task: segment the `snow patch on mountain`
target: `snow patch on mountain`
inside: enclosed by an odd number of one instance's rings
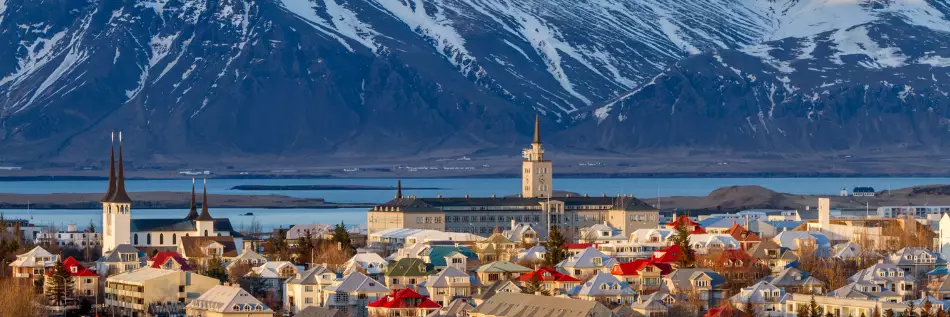
[[[868,57],[871,61],[859,61],[860,65],[867,68],[893,68],[903,66],[908,58],[901,54],[901,49],[894,47],[881,47],[875,40],[870,37],[867,26],[859,26],[848,29],[839,30],[833,34],[833,40],[836,45],[837,52],[832,56],[833,62],[839,65],[844,65],[843,56],[856,55],[863,55]]]

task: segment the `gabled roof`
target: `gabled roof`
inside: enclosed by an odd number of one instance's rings
[[[325,268],[321,266],[315,266],[310,269],[299,273],[295,276],[287,280],[286,284],[314,285],[322,284],[319,282],[329,282],[324,280],[321,276],[325,273],[331,273]]]
[[[762,304],[772,302],[777,302],[784,303],[787,295],[783,289],[764,281],[760,281],[753,285],[742,288],[739,293],[732,297],[733,302],[740,305],[748,302],[754,304]],[[772,296],[777,293],[780,296]]]
[[[97,260],[97,262],[106,263],[110,263],[123,262],[119,254],[136,254],[140,263],[144,265],[147,258],[145,252],[139,250],[133,246],[129,244],[120,244]]]
[[[527,249],[519,251],[517,256],[519,262],[524,261],[539,261],[543,260],[543,257],[546,252],[546,248],[542,245],[536,245]]]
[[[436,309],[442,307],[430,299],[419,294],[415,291],[409,288],[406,288],[383,297],[376,301],[369,303],[366,307],[379,308],[399,309],[404,308],[431,308]]]
[[[684,253],[679,245],[674,244],[661,250],[657,251],[651,256],[650,261],[656,263],[674,263],[679,261],[684,258]]]
[[[384,273],[388,262],[376,253],[357,253],[344,264],[346,268],[347,273],[355,271],[358,267],[364,269],[369,274],[379,274]]]
[[[672,266],[668,263],[654,262],[648,259],[638,259],[631,262],[617,263],[611,269],[610,274],[622,276],[635,276],[639,275],[639,272],[648,266],[653,266],[660,270],[660,275],[665,276],[672,272]]]
[[[532,271],[532,270],[528,268],[511,262],[505,261],[497,261],[490,263],[486,264],[479,267],[476,271],[480,273],[524,273]]]
[[[150,260],[152,263],[151,267],[156,268],[160,268],[164,265],[169,261],[174,261],[178,263],[183,271],[190,271],[191,269],[187,262],[179,253],[175,252],[160,252],[153,256]]]
[[[485,290],[477,294],[473,294],[473,299],[488,299],[499,293],[512,294],[512,293],[502,291],[508,289],[514,290],[521,291],[521,287],[509,280],[500,280],[493,283]]]
[[[192,300],[186,307],[190,309],[223,313],[251,311],[260,312],[268,312],[272,313],[272,310],[258,300],[240,287],[218,285],[211,288],[196,299]]]
[[[472,315],[507,317],[534,317],[547,316],[570,317],[611,316],[612,312],[602,304],[596,301],[529,294],[512,293],[501,296],[494,296],[475,308]]]
[[[763,241],[758,235],[753,232],[749,231],[748,229],[737,223],[733,223],[732,227],[727,230],[727,234],[731,235],[732,237],[741,242],[758,242]]]
[[[586,282],[583,283],[566,292],[568,295],[575,296],[636,296],[636,293],[629,286],[628,282],[622,282],[613,275],[599,271],[597,271],[596,275]]]
[[[560,272],[552,268],[543,267],[536,270],[523,274],[516,279],[521,282],[531,282],[535,281],[544,282],[557,282],[576,283],[581,281],[578,279],[566,274]]]
[[[443,267],[447,266],[446,257],[451,256],[455,253],[463,254],[468,260],[477,259],[477,256],[473,250],[469,247],[443,246],[432,246],[429,250],[429,260],[431,265],[435,267]]]
[[[203,247],[213,242],[221,244],[223,247],[223,257],[234,257],[238,256],[235,244],[234,237],[228,236],[186,236],[184,237],[180,237],[179,244],[184,251],[183,256],[187,258],[196,258],[208,257],[202,250]]]
[[[506,237],[501,233],[494,233],[483,241],[479,241],[479,243],[505,244],[513,244],[514,242]]]
[[[9,265],[11,266],[18,267],[36,267],[37,265],[52,266],[58,257],[52,254],[46,250],[39,246],[32,248],[29,252],[23,254],[17,255],[17,259]],[[35,260],[38,257],[50,258],[50,261],[39,263]]]
[[[791,268],[786,268],[776,274],[763,278],[764,281],[768,281],[773,285],[780,287],[809,286],[821,286],[823,283],[819,280],[811,275],[807,272],[797,268],[789,267]]]
[[[611,267],[617,262],[614,258],[606,255],[593,247],[588,247],[576,255],[567,258],[555,266],[561,268],[594,268]],[[600,265],[596,264],[595,259],[600,259]]]
[[[588,248],[595,247],[598,245],[594,243],[564,243],[563,247],[568,250],[583,250]]]
[[[252,273],[257,275],[261,278],[281,278],[280,271],[286,267],[290,267],[294,269],[294,274],[300,272],[296,265],[288,261],[271,261],[263,264],[259,266],[252,268],[252,272],[247,273],[250,275]]]
[[[330,292],[363,293],[388,293],[391,291],[385,285],[359,272],[354,272],[347,275],[337,284],[327,287],[326,291]]]
[[[713,288],[719,287],[725,282],[725,278],[721,275],[710,269],[706,268],[681,268],[674,271],[664,279],[671,282],[676,289],[692,289],[692,281],[700,279],[704,277],[708,277]]]
[[[697,222],[693,221],[692,219],[685,215],[681,215],[672,221],[665,225],[669,228],[676,228],[681,225],[688,227],[692,226],[696,229],[689,233],[694,234],[699,234],[706,233]]]
[[[470,278],[468,274],[454,267],[447,267],[447,268],[434,275],[432,275],[427,278],[425,286],[428,287],[447,287],[453,282],[449,279],[456,278],[462,278],[465,282],[469,282]]]
[[[91,277],[98,276],[97,274],[89,270],[81,265],[78,260],[77,260],[71,256],[63,260],[63,264],[72,277]],[[47,273],[52,273],[51,271]]]
[[[419,277],[428,276],[432,266],[421,259],[415,258],[403,258],[388,266],[387,269],[386,276],[408,276]]]
[[[347,317],[348,315],[341,311],[334,308],[330,308],[313,306],[310,306],[293,315],[296,317]]]
[[[925,261],[926,265],[943,264],[947,263],[939,253],[924,248],[916,247],[906,247],[901,249],[887,257],[890,262],[899,265],[915,265],[918,258],[926,258],[934,260],[932,261]]]

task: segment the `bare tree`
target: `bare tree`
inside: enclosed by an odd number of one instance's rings
[[[36,294],[34,288],[28,280],[12,278],[0,279],[0,298],[4,298],[0,303],[0,316],[22,317],[45,316],[45,314],[34,301],[38,294]]]

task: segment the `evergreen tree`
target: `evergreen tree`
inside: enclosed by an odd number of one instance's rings
[[[544,266],[553,268],[567,257],[567,252],[564,247],[565,240],[557,226],[552,226],[547,240],[544,244],[546,249],[544,261]]]
[[[947,312],[943,309],[939,307],[937,307],[935,315],[937,317],[947,317]]]
[[[862,311],[859,317],[867,317],[866,314]]]
[[[695,266],[695,254],[690,245],[689,233],[684,223],[679,223],[675,228],[676,232],[670,238],[673,245],[677,245],[680,249],[682,253],[682,257],[678,261],[679,267],[688,268]]]
[[[271,235],[269,243],[271,247],[270,250],[270,257],[272,257],[279,261],[286,261],[290,259],[289,246],[285,238],[286,236],[286,230],[280,227],[275,233]]]
[[[522,288],[522,293],[529,294],[540,294],[546,296],[550,296],[550,292],[546,290],[537,278],[533,278],[532,280],[525,284],[525,288]]]
[[[810,309],[805,305],[799,304],[797,307],[796,313],[797,317],[811,317],[810,314]]]
[[[894,311],[892,309],[888,309],[884,311],[884,317],[894,317]]]
[[[876,306],[874,306],[871,317],[882,317],[879,308]]]
[[[915,309],[915,305],[913,301],[909,301],[911,302],[908,302],[908,306],[905,310],[903,314],[903,317],[915,317],[916,315]]]
[[[228,280],[228,276],[226,268],[223,260],[216,256],[209,259],[205,267],[203,275],[217,279],[223,283]]]
[[[332,240],[337,243],[343,249],[353,249],[351,245],[351,239],[349,233],[346,229],[342,221],[340,225],[335,225],[332,236]]]
[[[925,297],[924,298],[924,304],[922,305],[921,310],[919,316],[922,317],[933,317],[931,313],[932,313],[932,305],[930,301]]]
[[[72,292],[74,288],[74,283],[70,273],[61,260],[55,264],[52,270],[48,274],[45,281],[46,285],[45,290],[45,294],[53,305],[59,305],[72,296]]]
[[[755,306],[751,301],[752,300],[747,300],[743,303],[743,307],[741,316],[744,317],[756,317],[757,315],[757,310]]]
[[[812,295],[810,300],[809,303],[809,316],[814,317],[821,317],[822,315],[819,307],[815,299],[814,295]]]
[[[312,260],[314,246],[314,242],[308,229],[304,234],[298,237],[296,241],[295,251],[296,264],[305,264]]]

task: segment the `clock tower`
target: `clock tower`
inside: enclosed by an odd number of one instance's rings
[[[541,140],[539,125],[539,116],[536,115],[534,130],[534,137],[530,148],[523,150],[523,180],[522,197],[527,198],[549,198],[552,194],[552,162],[544,159],[544,151]]]

